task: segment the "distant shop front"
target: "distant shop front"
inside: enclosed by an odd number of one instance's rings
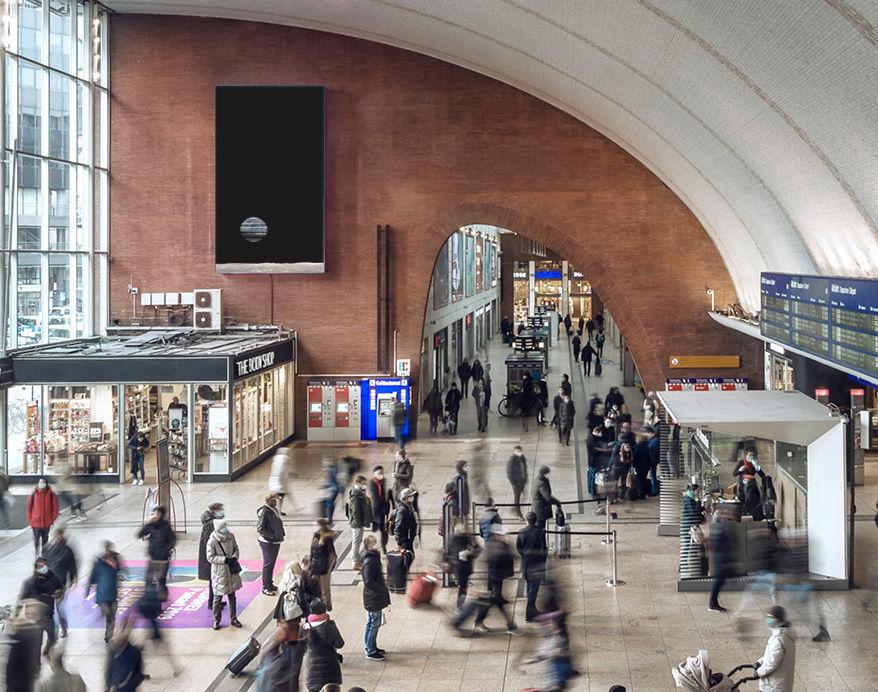
[[[273,449],[293,435],[293,415],[296,336],[280,330],[218,334],[198,333],[187,329],[156,332],[132,333],[63,343],[12,352],[13,383],[8,387],[2,465],[13,482],[31,482],[40,475],[91,482],[125,482],[131,480],[132,439],[140,432],[150,443],[144,454],[146,482],[154,482],[156,473],[156,442],[167,437],[171,474],[179,481],[201,482],[233,480],[264,459]]]

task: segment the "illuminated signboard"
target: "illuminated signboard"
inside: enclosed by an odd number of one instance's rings
[[[779,342],[872,377],[878,377],[878,281],[873,280],[773,273],[761,273],[761,297],[760,330],[762,335]]]

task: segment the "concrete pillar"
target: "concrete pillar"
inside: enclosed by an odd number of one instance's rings
[[[562,318],[570,312],[569,303],[569,279],[568,275],[569,267],[567,260],[562,260],[561,295],[559,309],[559,313]]]
[[[530,260],[528,264],[528,280],[529,284],[528,297],[528,315],[532,317],[535,313],[535,261]]]

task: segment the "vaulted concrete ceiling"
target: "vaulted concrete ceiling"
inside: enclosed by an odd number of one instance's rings
[[[427,54],[499,79],[559,107],[608,136],[652,170],[690,207],[719,248],[747,309],[758,308],[758,271],[771,270],[878,277],[878,2],[870,0],[460,0],[108,0],[115,11],[224,17],[300,26],[361,37]]]

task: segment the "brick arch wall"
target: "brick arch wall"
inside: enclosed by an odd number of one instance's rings
[[[426,298],[435,257],[449,234],[465,223],[492,223],[538,239],[583,268],[624,332],[648,388],[662,386],[669,354],[740,353],[745,366],[738,372],[689,374],[746,376],[761,383],[761,356],[757,346],[716,325],[706,315],[706,285],[716,289],[718,305],[736,300],[734,288],[717,249],[686,206],[639,162],[591,128],[549,105],[497,81],[419,54],[343,36],[281,26],[200,18],[118,15],[112,17],[111,266],[111,315],[130,318],[129,279],[143,291],[223,287],[226,312],[241,321],[270,321],[270,284],[267,276],[221,276],[213,271],[214,157],[214,89],[217,84],[324,84],[327,88],[327,273],[319,276],[275,276],[273,320],[299,331],[299,373],[368,372],[375,368],[375,226],[388,223],[394,230],[394,322],[400,333],[399,352],[417,359]]]

